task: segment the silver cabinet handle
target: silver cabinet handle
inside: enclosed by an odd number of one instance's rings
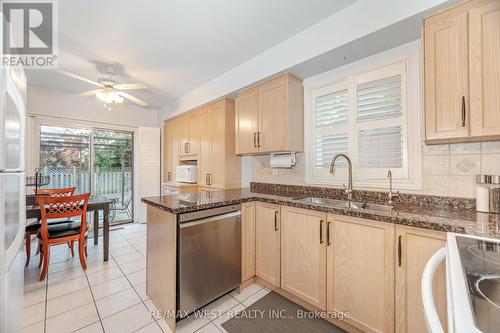
[[[398,240],[398,266],[401,267],[402,265],[402,237],[403,236],[399,235]]]
[[[184,145],[184,152],[187,153],[189,152],[189,144],[187,141]]]
[[[260,144],[260,132],[257,132],[257,147],[260,148],[261,147]]]
[[[170,181],[171,181],[171,176],[172,174],[169,170],[167,173],[167,180]]]
[[[462,106],[461,111],[462,123],[462,127],[465,127],[466,125],[466,105],[465,96],[462,96]]]
[[[257,134],[255,131],[253,134],[253,140],[254,148],[257,148],[256,140],[257,136]]]
[[[206,175],[206,185],[212,185],[211,182],[211,175],[212,174],[208,173]]]

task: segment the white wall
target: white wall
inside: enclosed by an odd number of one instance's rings
[[[28,86],[27,109],[28,114],[33,114],[66,118],[88,121],[92,121],[112,124],[136,127],[144,126],[149,127],[153,127],[157,126],[157,110],[146,109],[126,104],[114,108],[110,111],[103,107],[103,103],[97,100],[97,98],[85,97],[73,94],[38,87]]]
[[[433,7],[443,4],[447,0],[377,0],[360,0],[322,21],[271,48],[266,51],[180,98],[175,105],[162,108],[159,113],[159,121],[184,112],[223,96],[225,96],[254,83],[281,72],[315,57],[372,33],[425,11]]]

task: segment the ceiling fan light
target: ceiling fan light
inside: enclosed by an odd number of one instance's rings
[[[123,103],[124,99],[119,93],[118,91],[114,90],[103,90],[96,93],[97,98],[99,99],[107,104],[112,104]]]

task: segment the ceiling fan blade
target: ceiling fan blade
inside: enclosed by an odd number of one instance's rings
[[[98,92],[102,90],[103,89],[94,89],[96,90],[92,90],[85,92],[79,94],[82,96],[91,96],[95,95]]]
[[[118,90],[125,90],[142,89],[146,89],[148,88],[145,84],[141,83],[123,83],[125,84],[120,84],[114,85],[114,88]]]
[[[139,105],[144,107],[148,105],[148,104],[140,99],[133,96],[129,94],[122,91],[119,91],[119,94],[123,97]]]
[[[102,84],[97,82],[83,77],[66,71],[64,70],[60,70],[59,68],[58,72],[72,78],[80,80],[100,87],[105,87]]]

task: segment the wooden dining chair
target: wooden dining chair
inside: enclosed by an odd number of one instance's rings
[[[28,266],[30,262],[31,246],[31,236],[37,233],[41,226],[41,219],[26,226],[25,231],[26,262],[25,267],[29,267]],[[63,197],[72,196],[76,190],[76,187],[71,187],[67,188],[40,189],[37,190],[37,195],[45,196],[58,197]],[[56,219],[48,221],[48,225],[52,225],[71,222],[73,221],[66,219]],[[72,246],[69,242],[67,246]]]
[[[78,246],[80,262],[83,269],[86,270],[86,259],[87,251],[86,247],[88,227],[86,216],[88,202],[90,197],[90,193],[77,195],[60,197],[36,197],[40,207],[41,215],[41,227],[37,233],[40,258],[39,268],[43,262],[43,267],[40,276],[40,282],[44,279],[48,272],[50,257],[50,246],[68,242],[72,244],[78,240]],[[72,222],[53,225],[48,224],[48,219],[71,218],[72,217],[79,217],[79,221]]]

